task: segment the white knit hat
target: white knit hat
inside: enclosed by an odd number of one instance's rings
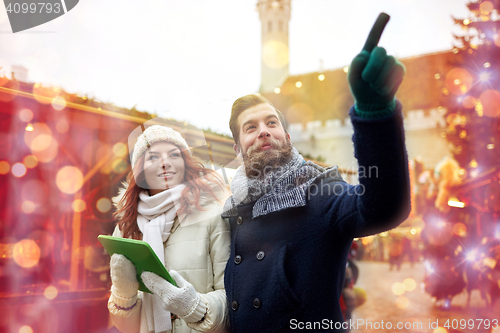
[[[133,151],[132,158],[132,169],[135,165],[140,156],[145,153],[148,148],[155,143],[160,142],[170,142],[182,149],[186,149],[191,156],[191,152],[187,143],[181,135],[181,134],[171,128],[164,126],[158,125],[154,125],[147,128],[138,138]]]

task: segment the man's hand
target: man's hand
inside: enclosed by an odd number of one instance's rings
[[[392,56],[388,56],[385,49],[377,46],[383,31],[389,19],[389,14],[381,13],[375,23],[361,52],[353,60],[349,68],[348,79],[351,91],[355,99],[358,108],[366,111],[373,110],[382,109],[392,102],[396,92],[403,79],[405,72],[405,67]]]

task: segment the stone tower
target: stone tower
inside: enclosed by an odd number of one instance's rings
[[[262,37],[261,72],[261,82],[260,93],[271,92],[277,87],[281,86],[288,76],[289,70],[289,26],[291,7],[291,0],[258,0],[257,7],[261,23]]]

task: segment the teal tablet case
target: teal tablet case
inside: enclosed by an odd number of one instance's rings
[[[139,290],[144,292],[153,293],[142,283],[141,275],[143,271],[149,271],[157,274],[175,286],[177,286],[174,280],[170,275],[165,267],[148,243],[143,241],[102,235],[98,235],[98,239],[106,250],[110,256],[115,253],[118,253],[123,255],[131,261],[135,265],[137,272],[137,278],[139,282]]]

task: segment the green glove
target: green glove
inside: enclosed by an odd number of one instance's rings
[[[395,94],[403,79],[405,72],[405,68],[403,64],[398,61],[392,56],[388,56],[385,49],[377,46],[383,31],[389,19],[387,14],[381,13],[374,25],[361,52],[353,60],[349,68],[348,79],[351,92],[353,95],[356,103],[355,107],[358,114],[363,117],[371,117],[371,114],[377,114],[380,116],[391,114],[395,107]]]

